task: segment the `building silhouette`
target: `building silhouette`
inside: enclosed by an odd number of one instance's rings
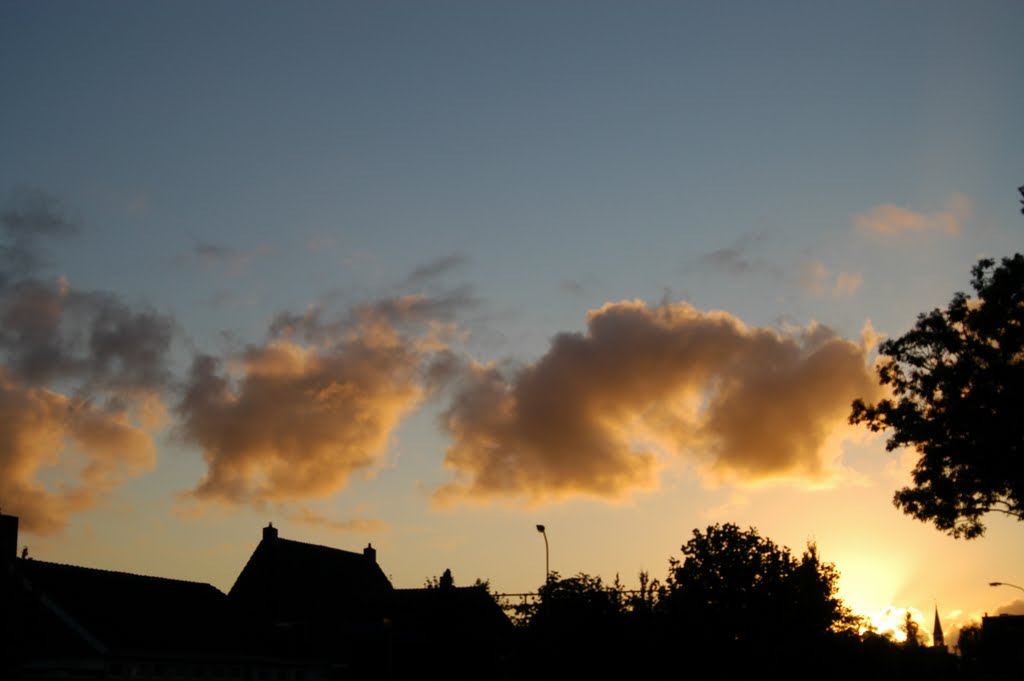
[[[496,679],[506,676],[514,659],[513,626],[492,597],[481,586],[396,590],[378,564],[372,545],[358,553],[281,538],[272,524],[263,529],[262,538],[227,595],[208,584],[58,564],[17,556],[18,518],[0,515],[0,545],[3,549],[0,600],[2,647],[0,678],[39,681],[57,679],[279,681],[324,681],[348,679],[400,679],[440,674],[448,678]]]

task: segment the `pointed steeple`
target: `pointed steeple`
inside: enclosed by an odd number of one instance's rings
[[[935,607],[935,611],[933,629],[933,647],[945,649],[944,637],[936,603]]]

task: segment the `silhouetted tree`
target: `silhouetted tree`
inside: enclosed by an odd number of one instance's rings
[[[838,596],[839,573],[834,564],[820,561],[816,544],[810,542],[788,581],[793,600],[793,606],[789,611],[790,616],[787,626],[797,635],[816,636],[826,632],[839,633],[857,633],[864,624],[862,618],[855,615],[847,608]]]
[[[972,624],[960,628],[956,646],[956,653],[966,662],[975,662],[979,658],[981,642],[981,628],[980,624]]]
[[[562,578],[558,573],[553,571],[544,585],[539,591],[540,601],[530,623],[531,627],[550,627],[580,629],[587,629],[605,625],[612,619],[623,612],[623,598],[620,586],[605,586],[601,577],[580,573],[572,577]]]
[[[650,578],[649,573],[645,571],[640,571],[638,577],[639,589],[626,596],[625,607],[627,612],[636,615],[653,613],[657,606],[659,598],[663,595],[663,588],[659,580]]]
[[[622,590],[620,584],[605,585],[600,577],[582,573],[564,578],[553,571],[538,593],[540,602],[530,605],[526,629],[529,656],[538,669],[551,678],[618,669],[623,662],[625,653],[622,647],[623,616],[625,611]]]
[[[919,316],[914,327],[903,336],[882,342],[879,353],[887,359],[878,368],[881,385],[889,387],[894,395],[872,405],[858,399],[853,404],[850,423],[863,423],[873,431],[892,430],[886,449],[912,446],[921,455],[913,471],[913,486],[896,491],[894,503],[906,513],[956,537],[973,538],[984,534],[982,516],[994,510],[1024,521],[1024,423],[1019,406],[1024,403],[1024,256],[1017,254],[995,266],[995,260],[981,259],[971,271],[975,298],[957,292],[945,310],[935,309]]]
[[[922,644],[921,635],[918,624],[914,621],[911,612],[907,610],[904,617],[904,621],[901,627],[906,636],[903,645],[907,648],[919,648]]]
[[[443,588],[448,589],[454,588],[454,580],[450,569],[446,568],[440,577],[434,576],[427,578],[424,583],[424,588],[433,589]]]
[[[677,636],[689,641],[698,651],[713,653],[723,660],[722,674],[727,677],[738,672],[736,667],[768,654],[777,660],[783,657],[804,658],[821,647],[822,642],[836,632],[853,626],[855,620],[836,595],[838,574],[833,565],[821,561],[815,546],[810,544],[801,559],[795,558],[789,549],[759,535],[755,529],[742,530],[734,524],[709,526],[704,533],[694,529],[693,538],[682,547],[683,561],[671,559],[668,589],[660,606]]]

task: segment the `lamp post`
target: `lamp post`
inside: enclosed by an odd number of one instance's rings
[[[995,581],[989,583],[989,586],[995,587],[1002,586],[1008,586],[1019,590],[1024,591],[1024,587],[1019,586],[1014,584],[1003,582]]]
[[[537,524],[536,527],[537,531],[543,535],[545,544],[545,585],[550,578],[549,555],[549,548],[548,539],[546,533],[545,526],[541,524]]]

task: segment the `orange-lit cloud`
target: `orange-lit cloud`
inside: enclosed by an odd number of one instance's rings
[[[931,646],[933,642],[931,627],[932,621],[926,617],[923,613],[915,608],[905,608],[893,606],[888,606],[881,610],[865,615],[875,632],[897,642],[903,642],[907,640],[906,623],[907,612],[918,627],[918,638],[920,643],[925,646]]]
[[[957,610],[944,617],[945,640],[947,647],[953,647],[957,645],[961,631],[967,627],[981,627],[983,616],[989,616],[987,612],[979,611],[967,613]],[[1008,615],[1024,616],[1024,599],[1018,598],[1010,601],[997,608],[992,614],[993,616]],[[945,624],[951,620],[951,624]]]
[[[1017,598],[997,608],[995,615],[1024,615],[1024,599]]]
[[[511,495],[537,500],[574,494],[614,497],[656,484],[658,452],[689,453],[712,475],[748,480],[798,476],[821,480],[833,473],[834,453],[828,450],[836,432],[844,428],[852,399],[875,394],[876,387],[862,347],[817,324],[787,335],[768,328],[750,328],[729,313],[701,311],[683,302],[652,307],[636,302],[610,303],[588,314],[587,332],[555,335],[548,352],[539,361],[508,373],[494,366],[473,365],[465,371],[442,423],[453,439],[444,461],[457,478],[437,491],[438,501]]]
[[[126,478],[149,470],[155,464],[155,448],[151,438],[140,423],[146,417],[139,412],[148,408],[152,395],[130,403],[125,396],[101,406],[87,400],[70,398],[48,389],[27,387],[14,380],[0,367],[0,500],[5,512],[19,515],[25,531],[45,534],[60,531],[67,523],[71,514],[90,508]]]
[[[155,448],[149,431],[163,427],[164,409],[160,394],[170,381],[166,359],[174,332],[174,321],[153,311],[133,309],[111,293],[75,290],[66,279],[41,280],[35,271],[47,262],[41,241],[75,234],[79,230],[56,200],[38,192],[16,193],[0,213],[0,501],[5,511],[19,515],[27,532],[56,533],[68,523],[71,514],[90,508],[127,478],[150,469],[155,464]]]
[[[847,297],[854,294],[860,287],[863,282],[862,275],[841,271],[833,275],[823,262],[815,260],[805,260],[801,263],[799,283],[802,289],[811,296],[820,296],[828,292],[833,298]]]
[[[861,274],[842,272],[836,274],[835,282],[832,288],[832,297],[844,297],[852,295],[860,288],[863,283],[863,278]]]
[[[308,508],[303,507],[288,517],[293,522],[317,528],[340,532],[362,533],[381,532],[387,530],[387,523],[378,519],[355,518],[347,520],[338,520],[327,517]]]
[[[827,267],[822,262],[814,260],[806,260],[801,263],[800,272],[800,285],[803,290],[810,295],[818,296],[824,293],[829,275]]]
[[[864,233],[878,237],[890,237],[908,234],[943,233],[951,235],[959,234],[972,212],[972,201],[966,196],[955,192],[947,200],[943,210],[931,213],[922,213],[892,204],[882,204],[873,208],[869,211],[855,216],[853,221],[856,228]]]
[[[344,487],[350,476],[379,462],[399,421],[427,393],[440,368],[429,361],[443,348],[442,329],[431,315],[444,308],[443,302],[411,296],[363,306],[347,321],[324,321],[316,309],[297,316],[281,316],[273,323],[271,339],[234,359],[236,370],[209,355],[196,358],[179,411],[183,437],[201,447],[208,467],[206,476],[190,494],[196,499],[258,504],[326,496]],[[419,324],[419,333],[402,333],[405,324]]]

